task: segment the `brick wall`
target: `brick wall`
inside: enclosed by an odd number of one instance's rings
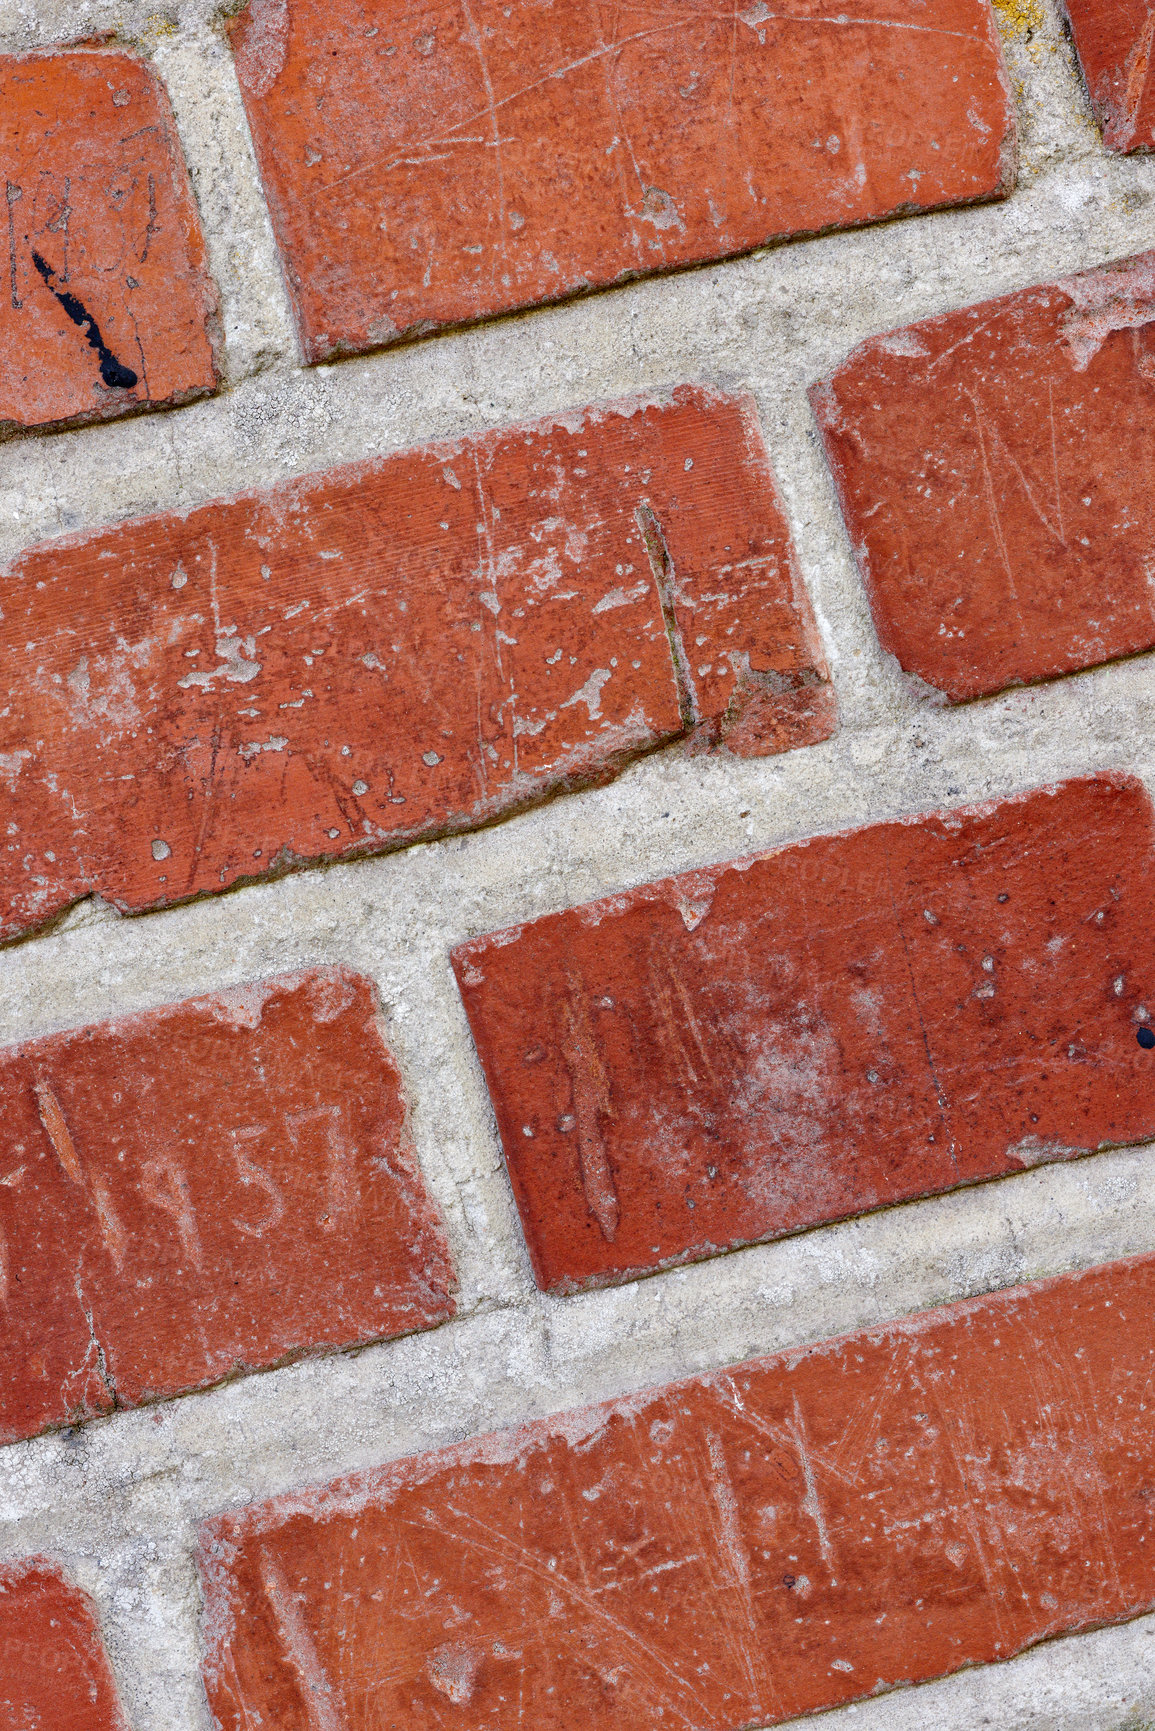
[[[945,0],[700,10],[254,1],[248,12],[40,0],[0,13],[0,924],[1,1696],[14,1725],[194,1728],[770,1726],[809,1713],[830,1726],[1137,1731],[1155,1721],[1151,1289],[1155,1254],[1151,695],[1155,197],[1146,6],[1082,0]]]

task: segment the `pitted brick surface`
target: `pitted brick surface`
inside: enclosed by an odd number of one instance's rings
[[[204,239],[167,97],[155,71],[132,54],[82,46],[0,58],[0,427],[31,428],[109,418],[139,407],[177,404],[212,391],[218,383],[213,341],[217,294],[207,272]]]
[[[1155,570],[1155,518],[1150,481],[1155,454],[1155,254],[1149,253],[868,339],[811,395],[880,640],[906,671],[958,701],[1089,667],[1155,646],[1151,575]]]
[[[759,0],[728,13],[661,0],[615,8],[553,0],[511,7],[494,0],[436,0],[415,9],[400,0],[353,4],[315,0],[254,0],[234,28],[238,73],[306,357],[313,362],[653,271],[725,257],[781,237],[1006,195],[1014,181],[1014,109],[988,0],[921,0],[916,20],[895,19],[892,0],[862,0],[849,15],[839,0],[775,10]]]
[[[0,936],[18,935],[94,889],[124,909],[152,908],[305,862],[376,851],[489,822],[556,791],[609,778],[638,755],[685,735],[691,747],[762,756],[827,737],[836,722],[824,661],[750,400],[684,388],[663,402],[639,400],[407,453],[241,498],[32,549],[7,572],[0,660],[0,780],[14,800],[0,858]]]
[[[1155,1134],[1152,1060],[1136,1040],[1155,1008],[1155,950],[1146,892],[1154,864],[1151,802],[1139,781],[1107,774],[966,811],[936,814],[827,837],[661,882],[459,946],[453,960],[487,1079],[537,1278],[543,1287],[570,1291],[899,1201]]]
[[[453,1313],[448,1249],[412,1157],[397,1074],[377,1028],[375,996],[369,982],[347,970],[321,968],[0,1051],[0,1442],[203,1385],[281,1360],[432,1326]]]
[[[1054,1634],[1135,1615],[1155,1605],[1149,1394],[1155,1360],[1149,1320],[1155,1299],[1155,1260],[1148,1258],[1012,1291],[476,1441],[216,1519],[202,1527],[209,1699],[220,1731],[252,1726],[453,1725],[464,1731],[646,1731],[665,1726],[721,1731],[765,1725],[1010,1654]]]

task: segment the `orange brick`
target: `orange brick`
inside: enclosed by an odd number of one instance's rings
[[[1155,47],[1155,19],[1147,0],[1063,0],[1094,110],[1109,149],[1124,152],[1155,148],[1155,81],[1152,54]]]
[[[662,402],[637,400],[425,449],[29,551],[6,573],[5,636],[0,645],[0,781],[15,798],[0,849],[0,937],[19,934],[93,889],[127,910],[160,906],[309,861],[369,853],[492,821],[553,792],[607,779],[640,754],[682,737],[694,748],[760,756],[827,737],[836,721],[825,665],[750,401],[687,388]]]
[[[17,1731],[127,1731],[91,1602],[46,1559],[35,1557],[0,1566],[0,1722]]]
[[[1061,675],[1155,647],[1149,571],[1155,569],[1155,505],[1150,484],[1152,384],[1155,379],[1155,253],[1148,253],[871,338],[810,392],[880,640],[905,670],[956,702]]]
[[[4,184],[0,246],[0,427],[28,428],[72,424],[117,416],[137,407],[176,405],[215,390],[218,382],[213,343],[217,297],[209,276],[200,224],[166,94],[152,69],[129,53],[87,46],[0,57],[0,179]]]
[[[312,362],[661,270],[722,258],[783,237],[1005,195],[1014,183],[1014,108],[988,0],[920,0],[917,23],[896,25],[892,0],[861,0],[848,17],[842,0],[812,0],[784,11],[754,0],[729,12],[671,4],[613,8],[554,0],[510,7],[499,0],[372,0],[253,0],[233,30],[241,88],[306,357]]]
[[[452,956],[487,1080],[535,1272],[542,1287],[571,1291],[1072,1155],[1155,1137],[1152,1059],[1135,1037],[1155,1013],[1155,951],[1147,886],[1155,869],[1152,804],[1141,782],[1106,774],[964,811],[930,814],[804,843],[657,883],[460,946]]]
[[[1155,1458],[1151,1422],[1155,1260],[1150,1257],[991,1296],[464,1444],[212,1520],[201,1528],[208,1697],[220,1731],[263,1725],[455,1727],[460,1731],[650,1731],[663,1726],[728,1731],[774,1723],[1013,1654],[1047,1637],[1135,1616],[1155,1608]]]
[[[0,1443],[207,1384],[245,1370],[434,1325],[453,1314],[449,1252],[412,1157],[397,1072],[379,1034],[374,988],[357,974],[334,968],[280,978],[0,1051]]]

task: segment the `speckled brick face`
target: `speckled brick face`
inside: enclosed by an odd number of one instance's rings
[[[1108,148],[1123,152],[1152,149],[1155,144],[1155,78],[1152,57],[1155,46],[1155,16],[1147,0],[1061,0],[1067,15],[1094,108]]]
[[[862,0],[848,17],[840,0],[808,0],[784,14],[758,0],[727,14],[665,0],[615,7],[546,0],[511,7],[496,0],[357,0],[254,0],[234,28],[238,73],[306,357],[314,361],[654,271],[725,257],[779,237],[1004,195],[1015,175],[1013,107],[989,0],[922,0],[917,23],[895,23],[893,0]]]
[[[826,669],[750,401],[685,389],[663,403],[635,401],[316,476],[263,493],[31,550],[7,572],[5,641],[0,645],[0,783],[15,798],[0,857],[0,936],[17,935],[93,889],[127,910],[158,906],[307,861],[375,851],[488,822],[554,791],[606,779],[635,757],[674,739],[744,755],[770,754],[828,736],[836,720]]]
[[[453,959],[492,1098],[537,1278],[542,1287],[569,1291],[1082,1152],[1155,1136],[1152,1058],[1136,1037],[1155,1010],[1155,953],[1147,886],[1154,866],[1151,802],[1138,780],[1106,774],[963,812],[927,816],[830,837],[669,880],[459,946]]]
[[[346,969],[328,969],[280,978],[150,1013],[51,1037],[0,1053],[0,1442],[199,1386],[284,1359],[431,1326],[453,1314],[449,1253],[411,1155],[396,1070],[379,1036],[372,986]]]
[[[1155,508],[1150,482],[1155,455],[1155,252],[869,339],[811,394],[880,640],[904,669],[956,701],[1075,671],[1155,646],[1151,575],[1155,568]]]
[[[38,1556],[0,1567],[0,1722],[13,1731],[128,1731],[90,1601],[47,1560]]]
[[[207,269],[200,223],[165,92],[151,68],[133,56],[113,50],[81,47],[0,58],[0,431],[105,419],[138,407],[181,403],[214,390],[218,381],[212,338],[218,298]]]
[[[649,1730],[666,1725],[724,1731],[772,1723],[1010,1654],[1054,1634],[1138,1614],[1155,1604],[1155,1520],[1151,1508],[1149,1389],[1155,1363],[1149,1323],[1155,1298],[1155,1263],[1150,1258],[999,1295],[478,1441],[206,1523],[202,1531],[209,1699],[220,1731],[241,1731],[258,1722],[289,1728],[453,1725],[463,1731]]]

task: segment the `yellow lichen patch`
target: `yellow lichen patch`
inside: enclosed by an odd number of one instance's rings
[[[994,0],[994,7],[1000,27],[1008,34],[1015,37],[1026,37],[1043,27],[1045,20],[1042,0]]]

